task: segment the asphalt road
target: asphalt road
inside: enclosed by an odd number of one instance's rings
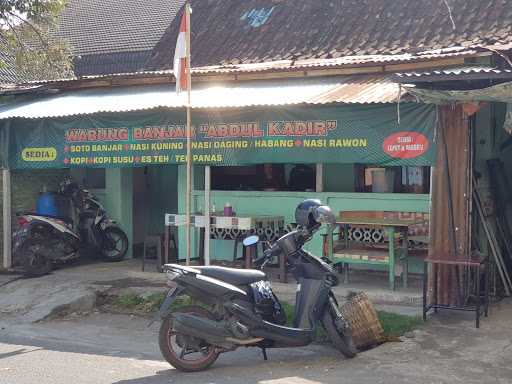
[[[201,373],[185,374],[175,370],[161,358],[156,342],[157,325],[147,328],[145,320],[128,316],[96,314],[83,318],[32,324],[0,323],[0,384],[150,384],[171,383],[190,384],[194,383],[287,384],[349,383],[354,384],[450,383],[479,384],[485,383],[510,384],[512,373],[510,311],[506,311],[500,321],[483,325],[482,330],[475,330],[469,320],[455,321],[450,318],[433,320],[426,329],[415,332],[416,336],[401,343],[388,343],[378,348],[360,354],[353,360],[344,360],[338,352],[327,345],[314,345],[304,348],[269,350],[270,361],[264,362],[258,349],[243,349],[223,355],[210,370]]]
[[[335,368],[347,363],[337,351],[326,345],[314,345],[304,348],[273,350],[268,352],[270,361],[264,362],[260,350],[252,348],[246,348],[221,356],[211,369],[203,373],[185,374],[175,370],[163,360],[158,349],[156,334],[158,325],[146,328],[147,320],[123,315],[95,314],[86,318],[35,324],[7,325],[0,332],[0,384],[87,384],[120,383],[124,384],[193,383],[317,383],[320,375],[324,383],[339,383]],[[323,377],[331,371],[331,378]]]

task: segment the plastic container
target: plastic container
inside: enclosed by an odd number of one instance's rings
[[[59,212],[56,201],[56,197],[54,193],[48,192],[44,192],[38,197],[36,205],[36,212],[38,215],[49,216],[59,216]]]
[[[224,216],[233,216],[233,210],[231,204],[228,202],[227,202],[224,207]]]

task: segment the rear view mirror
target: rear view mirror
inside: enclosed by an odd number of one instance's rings
[[[243,245],[246,247],[252,246],[258,243],[259,241],[259,237],[256,235],[246,237],[243,241]]]

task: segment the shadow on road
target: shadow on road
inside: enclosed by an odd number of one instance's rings
[[[331,377],[323,377],[319,376],[319,371],[316,370],[307,376],[290,372],[277,374],[265,369],[258,370],[248,377],[243,375],[239,370],[231,375],[226,375],[225,372],[213,368],[206,372],[192,373],[185,373],[174,370],[165,370],[157,372],[155,375],[133,379],[117,381],[111,384],[149,384],[180,383],[184,384],[193,383],[228,383],[261,384],[265,383],[280,384],[314,384],[338,382],[339,378]]]
[[[6,358],[8,358],[14,356],[30,353],[35,351],[39,349],[34,350],[32,349],[30,350],[23,348],[10,352],[6,353],[0,353],[0,360]]]

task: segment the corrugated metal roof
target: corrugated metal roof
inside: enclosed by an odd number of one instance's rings
[[[424,89],[418,87],[414,85],[404,85],[402,89],[406,89],[408,93],[424,103],[441,104],[451,104],[455,102],[503,102],[508,103],[512,102],[512,82],[506,82],[504,83],[485,88],[468,90],[446,90]]]
[[[291,70],[312,69],[336,67],[341,67],[365,65],[369,66],[373,64],[377,65],[394,64],[412,62],[419,62],[437,59],[460,57],[475,55],[479,51],[460,47],[443,50],[428,51],[411,54],[363,55],[347,56],[330,59],[283,60],[258,63],[238,64],[233,64],[221,66],[210,66],[194,68],[193,72],[198,74],[221,73],[235,73],[258,72],[273,70]]]
[[[397,73],[396,76],[400,78],[422,78],[442,76],[458,76],[472,74],[488,74],[501,75],[512,74],[512,69],[501,69],[490,67],[478,67],[461,67],[445,69],[439,69],[421,72],[417,72]]]
[[[234,108],[256,106],[273,106],[302,104],[359,103],[363,104],[374,103],[389,103],[397,100],[400,86],[384,76],[363,76],[360,75],[330,78],[298,79],[256,81],[218,85],[204,84],[193,89],[192,94],[193,108]],[[0,119],[17,118],[47,118],[91,114],[103,112],[122,112],[162,108],[185,108],[186,94],[177,95],[171,85],[157,85],[155,86],[142,86],[81,90],[43,96],[29,100],[0,106]]]
[[[339,58],[331,59],[283,60],[258,63],[221,65],[215,66],[197,67],[192,69],[193,76],[210,75],[230,75],[269,72],[284,72],[299,71],[321,69],[369,66],[378,66],[405,63],[427,62],[434,59],[447,59],[451,58],[472,56],[476,55],[479,51],[460,47],[453,47],[446,49],[440,49],[433,51],[425,51],[413,54],[347,56]],[[174,76],[172,70],[168,69],[167,70],[145,71],[141,71],[126,73],[116,73],[97,75],[91,75],[64,79],[35,81],[29,82],[27,84],[65,84],[78,81],[97,80],[120,78],[148,78],[169,75],[173,80]]]

